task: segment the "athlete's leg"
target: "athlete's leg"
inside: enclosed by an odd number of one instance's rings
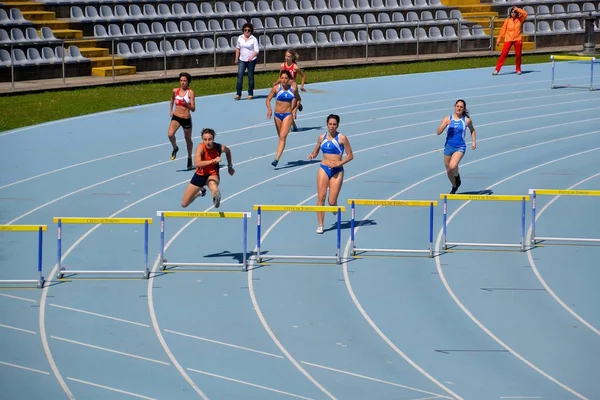
[[[213,200],[213,204],[215,208],[219,208],[221,200],[221,194],[219,188],[219,183],[220,181],[218,176],[213,176],[208,177],[208,181],[207,184],[209,188],[211,191]]]
[[[517,74],[520,74],[521,72],[522,49],[522,41],[516,41],[515,44],[515,56],[516,70]]]
[[[186,143],[187,151],[188,155],[187,166],[188,169],[192,169],[193,165],[192,161],[193,157],[193,148],[192,133],[192,129],[191,127],[189,128],[185,128],[184,131],[184,135]]]
[[[510,42],[504,42],[503,48],[498,60],[495,68],[495,72],[500,72],[501,69],[507,57],[513,42],[508,41]]]
[[[290,114],[281,121],[277,118],[275,118],[276,123],[278,132],[279,139],[276,156],[276,160],[278,161],[284,151],[286,144],[286,140],[289,133],[291,124],[293,119],[292,115]]]
[[[188,207],[196,198],[202,196],[203,194],[201,188],[202,190],[202,188],[190,183],[185,190],[181,201],[181,206],[184,208]]]
[[[331,178],[329,182],[329,206],[336,206],[338,201],[338,197],[342,187],[343,181],[344,171],[340,171]]]
[[[168,130],[168,137],[173,149],[172,151],[171,160],[175,160],[177,152],[179,150],[176,141],[175,134],[178,129],[179,129],[180,125],[178,121],[172,120],[171,121]]]
[[[317,205],[321,206],[325,205],[325,201],[327,194],[327,190],[329,186],[329,178],[327,174],[323,169],[319,166],[317,176]],[[324,217],[324,212],[317,212],[318,226],[317,233],[323,233]]]

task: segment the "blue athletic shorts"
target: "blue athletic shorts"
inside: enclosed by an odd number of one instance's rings
[[[466,153],[466,146],[456,147],[450,145],[446,145],[444,149],[444,155],[447,156],[451,156],[456,152],[460,152],[464,154]]]

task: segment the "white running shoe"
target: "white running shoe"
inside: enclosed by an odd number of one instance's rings
[[[323,234],[324,232],[323,226],[319,226],[316,231],[317,234]]]
[[[220,206],[221,199],[221,195],[220,191],[216,191],[213,197],[213,203],[215,208],[219,208]]]

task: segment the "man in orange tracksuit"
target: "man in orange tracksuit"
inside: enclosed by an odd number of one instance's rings
[[[497,44],[504,40],[504,45],[500,56],[497,62],[493,75],[497,75],[500,71],[513,44],[515,47],[516,69],[516,73],[520,75],[521,71],[522,36],[521,38],[522,25],[527,17],[527,12],[515,6],[513,6],[510,12],[510,17],[506,19],[502,27],[497,40]]]

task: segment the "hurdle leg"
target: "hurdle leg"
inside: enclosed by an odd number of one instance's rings
[[[243,221],[243,232],[242,249],[242,253],[243,263],[242,267],[243,271],[248,271],[247,254],[247,216],[248,215],[244,214]]]
[[[63,270],[61,263],[62,253],[61,245],[62,245],[61,241],[62,233],[62,221],[60,218],[57,223],[57,256],[58,276],[57,274],[58,279],[62,279],[64,275],[62,272]]]
[[[525,197],[523,197],[522,202],[522,211],[521,226],[521,230],[522,234],[520,250],[525,252],[525,233],[526,205],[526,201]]]
[[[43,250],[43,229],[44,228],[40,227],[38,233],[38,267],[39,279],[37,285],[38,288],[43,288],[44,284],[44,278],[42,273],[43,253],[42,248]]]
[[[259,264],[260,263],[262,262],[261,251],[261,246],[260,248],[261,242],[261,207],[258,207],[257,212],[257,253],[256,257]]]
[[[551,64],[552,62],[551,71],[551,89],[553,89],[555,88],[554,84],[555,76],[555,61],[554,56],[551,56]]]
[[[593,91],[594,89],[593,85],[594,63],[595,59],[592,57],[591,61],[590,59],[591,68],[590,85],[590,91]]]
[[[356,202],[352,201],[351,206],[351,228],[350,232],[351,240],[351,256],[355,256],[355,236],[354,238],[355,231],[354,233],[355,227],[355,203]]]
[[[144,240],[144,254],[145,258],[144,269],[144,278],[147,279],[149,278],[148,260],[149,246],[148,244],[149,240],[149,233],[148,220],[145,221]]]
[[[433,203],[434,202],[430,203],[430,212],[429,237],[429,257],[432,258],[433,256],[433,232],[434,226],[433,222],[434,216],[434,207]]]
[[[534,189],[532,192],[532,219],[531,224],[532,228],[531,233],[531,244],[535,246],[537,242],[535,237],[536,221],[536,193]]]
[[[338,208],[337,219],[337,253],[336,262],[337,264],[341,264],[341,208]]]
[[[447,250],[447,221],[447,198],[448,197],[444,196],[443,215],[443,222],[442,247],[445,250]]]
[[[160,237],[160,265],[161,271],[164,271],[166,267],[165,264],[166,261],[164,257],[165,239],[165,218],[164,213],[161,213]]]

